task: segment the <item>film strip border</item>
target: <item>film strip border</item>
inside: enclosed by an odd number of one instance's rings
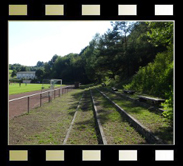
[[[143,8],[137,4],[119,4],[114,7],[113,9],[116,11],[116,16],[138,16],[139,11]],[[69,8],[66,9],[64,4],[44,4],[43,3],[42,8],[44,8],[42,12],[42,16],[67,16],[67,9]],[[101,16],[102,14],[102,10],[100,9],[104,7],[103,6],[99,4],[81,4],[79,13],[80,11],[81,16]],[[151,15],[156,16],[174,16],[174,4],[153,4],[155,5],[150,7],[154,7],[154,13]],[[9,4],[9,16],[29,16],[29,5],[25,4]],[[143,6],[144,8],[145,11],[145,6]]]
[[[175,149],[174,151],[172,146],[168,150],[165,146],[166,149],[160,149],[156,150],[155,148],[151,148],[147,151],[147,156],[143,156],[145,153],[145,148],[140,150],[135,148],[131,150],[119,150],[120,146],[112,151],[98,148],[98,149],[92,150],[84,148],[84,151],[80,148],[75,147],[71,147],[71,150],[60,150],[62,147],[58,150],[45,150],[46,148],[44,146],[44,150],[37,148],[31,147],[26,149],[30,150],[16,150],[15,146],[12,150],[8,150],[8,158],[7,158],[9,162],[16,162],[14,161],[23,162],[30,162],[36,158],[37,158],[35,151],[41,152],[41,159],[44,163],[44,161],[56,161],[65,162],[72,159],[72,155],[73,157],[73,161],[96,161],[100,162],[114,159],[115,157],[115,161],[131,161],[138,162],[144,159],[149,156],[146,160],[147,162],[149,158],[151,160],[148,162],[159,161],[177,161],[177,154]],[[116,11],[111,15],[120,18],[125,18],[120,16],[133,16],[142,16],[142,9],[147,12],[147,4],[141,5],[133,3],[135,4],[119,4],[113,5],[112,9]],[[69,5],[65,4],[44,4],[38,5],[40,9],[39,16],[43,16],[44,19],[48,16],[62,16],[58,18],[63,18],[63,16],[68,16],[70,11]],[[98,18],[97,16],[106,16],[105,14],[108,9],[104,9],[106,5],[100,4],[81,4],[78,10],[77,15],[82,16],[96,16],[96,19]],[[156,19],[159,16],[175,16],[174,4],[151,4],[150,10],[148,12],[147,16],[153,16],[152,18]],[[25,4],[8,4],[8,13],[7,13],[10,17],[13,16],[26,16],[26,17],[36,15],[38,12],[33,13],[32,11],[35,5],[35,4],[31,7],[32,4]],[[79,153],[75,157],[72,154],[73,149],[75,149],[74,154]],[[116,156],[111,159],[108,157],[112,155]],[[72,13],[73,13],[77,10],[73,10]]]
[[[78,159],[75,160],[88,161],[103,161],[104,158],[110,160],[109,154],[108,156],[103,150],[82,150],[77,152],[81,155],[77,155]],[[66,150],[45,150],[42,155],[45,157],[41,158],[45,161],[67,161],[67,159],[72,160],[73,157],[73,161],[74,160],[74,156],[72,157],[71,152],[70,152]],[[117,162],[118,161],[137,161],[145,159],[138,156],[142,156],[143,155],[138,153],[140,152],[137,150],[117,150],[113,152],[115,153],[113,154],[117,154],[115,157]],[[152,159],[148,161],[150,162],[157,161],[175,161],[176,159],[175,155],[174,150],[154,150],[153,153]],[[27,161],[31,161],[31,150],[9,150],[9,160],[10,162],[15,161],[20,161],[18,162]],[[113,153],[111,155],[111,152],[109,152],[111,156]],[[103,156],[103,152],[105,153]],[[39,154],[40,155],[41,157],[41,154]]]

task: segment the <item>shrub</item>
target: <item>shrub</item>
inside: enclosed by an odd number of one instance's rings
[[[134,89],[137,91],[139,91],[165,98],[165,96],[168,100],[169,96],[166,95],[173,89],[173,53],[170,49],[166,51],[161,53],[158,53],[154,61],[155,62],[150,63],[146,66],[144,67],[140,67],[138,72],[134,75],[132,80],[131,83],[128,84],[123,87],[126,89]]]

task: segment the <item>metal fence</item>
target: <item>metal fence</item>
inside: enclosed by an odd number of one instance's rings
[[[60,97],[67,93],[73,89],[73,86],[67,86],[65,87],[59,88],[42,92],[33,94],[31,95],[24,96],[17,98],[16,98],[9,100],[9,119],[11,119],[16,116],[21,115],[23,113],[29,113],[30,110],[37,107],[41,107],[44,103],[50,102],[57,97]]]

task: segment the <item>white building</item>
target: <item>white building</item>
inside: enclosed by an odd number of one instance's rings
[[[23,71],[21,72],[17,72],[17,78],[20,79],[24,78],[25,79],[32,79],[36,78],[35,71]]]

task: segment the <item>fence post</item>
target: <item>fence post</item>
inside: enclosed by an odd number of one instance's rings
[[[28,114],[29,112],[29,96],[28,98]]]
[[[49,91],[48,93],[48,103],[49,101]]]
[[[54,91],[54,100],[55,98],[55,89]]]
[[[40,94],[40,108],[42,104],[42,94]]]
[[[61,90],[59,88],[59,98],[60,96]]]
[[[48,92],[49,100],[50,103],[50,92]]]

